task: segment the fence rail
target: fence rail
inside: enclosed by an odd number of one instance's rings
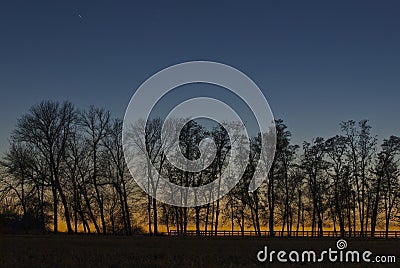
[[[316,231],[278,231],[274,231],[273,235],[270,234],[270,231],[260,231],[260,232],[245,230],[247,231],[234,230],[230,230],[206,231],[202,230],[198,231],[194,230],[186,230],[186,232],[183,232],[175,230],[170,230],[168,233],[169,236],[250,236],[273,237],[342,237],[340,231],[323,231],[322,234]],[[373,235],[370,231],[359,232],[361,231],[353,231],[351,232],[347,231],[344,233],[344,237],[366,237],[389,238],[400,238],[400,231],[375,231]]]

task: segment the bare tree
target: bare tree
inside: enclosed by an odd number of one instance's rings
[[[16,196],[17,200],[18,200],[16,205],[22,209],[22,219],[25,231],[29,228],[36,228],[41,229],[44,233],[46,221],[44,195],[45,180],[43,178],[45,172],[35,156],[35,151],[33,147],[27,144],[14,141],[11,141],[10,151],[5,154],[3,159],[0,163],[2,170],[0,181],[3,184],[2,193],[8,196]]]
[[[362,237],[366,228],[366,222],[368,219],[369,213],[368,209],[370,204],[369,202],[371,197],[369,194],[370,186],[370,181],[371,181],[369,172],[371,165],[373,156],[375,152],[376,141],[376,137],[372,136],[371,131],[371,126],[369,125],[367,120],[360,121],[357,129],[355,121],[350,120],[341,124],[342,131],[344,132],[349,148],[348,156],[356,188],[355,192],[356,194],[356,199],[358,207],[358,212],[360,231]]]
[[[68,203],[61,184],[61,166],[63,157],[66,147],[71,128],[76,118],[76,114],[74,106],[67,101],[60,105],[58,102],[44,101],[39,104],[34,106],[30,109],[29,113],[20,118],[13,136],[17,141],[24,142],[31,144],[40,152],[47,163],[50,173],[49,173],[53,197],[53,218],[54,232],[58,233],[58,196],[60,196],[64,211],[68,232],[72,233]]]
[[[104,145],[107,149],[106,156],[110,163],[106,166],[108,166],[109,174],[111,177],[111,182],[115,190],[119,197],[120,208],[125,232],[126,235],[131,235],[131,220],[128,202],[128,179],[131,178],[127,173],[127,169],[124,158],[122,142],[122,120],[116,119],[109,127],[107,136],[103,142]]]
[[[78,123],[76,125],[71,133],[68,143],[67,150],[64,157],[65,173],[66,179],[67,177],[72,185],[73,204],[72,208],[74,211],[74,217],[75,231],[78,227],[78,215],[83,225],[85,232],[91,233],[88,221],[89,219],[94,226],[98,234],[102,233],[98,224],[96,216],[93,210],[92,197],[91,191],[92,186],[90,174],[91,165],[90,146],[86,141],[86,139],[81,131]]]
[[[304,153],[302,161],[302,166],[304,170],[307,177],[308,187],[309,185],[309,191],[312,203],[312,230],[314,234],[316,223],[319,237],[323,235],[323,223],[325,208],[326,210],[325,198],[328,185],[328,180],[324,175],[324,170],[326,170],[326,162],[324,158],[326,150],[324,139],[319,137],[314,140],[313,145],[305,141],[303,145]]]
[[[348,150],[346,138],[338,135],[332,138],[331,138],[326,141],[327,153],[330,168],[329,173],[333,179],[331,183],[333,190],[333,198],[332,202],[333,207],[332,212],[333,216],[338,218],[339,223],[340,233],[342,237],[345,235],[345,222],[346,218],[350,221],[349,209],[345,210],[350,207],[351,201],[351,185],[349,179],[349,166],[347,162],[347,158]]]
[[[90,146],[91,149],[92,163],[91,177],[94,188],[96,195],[96,199],[100,214],[100,217],[102,225],[102,231],[105,235],[107,233],[104,212],[104,204],[103,195],[100,188],[103,183],[99,181],[99,174],[98,170],[99,166],[98,157],[102,139],[106,137],[110,121],[110,113],[100,108],[96,108],[92,106],[88,110],[81,113],[81,119],[80,121],[84,128],[86,135],[86,141]]]
[[[381,197],[383,194],[383,203],[385,223],[386,237],[388,236],[389,225],[393,215],[392,214],[399,197],[400,183],[399,177],[400,171],[398,167],[400,150],[400,137],[392,136],[388,139],[384,140],[381,146],[382,150],[378,155],[378,161],[375,173],[376,174],[375,189],[375,199],[373,203],[373,207],[371,221],[371,234],[374,235],[378,217],[380,204],[382,203]]]

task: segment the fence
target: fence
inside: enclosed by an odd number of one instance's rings
[[[234,230],[221,230],[215,231],[207,230],[209,231],[200,230],[199,232],[195,230],[186,230],[186,232],[183,232],[175,230],[170,230],[168,233],[169,236],[252,236],[271,237],[270,231],[260,231],[260,232],[245,230],[246,231]],[[304,231],[301,230],[297,231],[274,231],[273,237],[341,237],[340,231],[323,231],[321,236],[320,232],[306,230]],[[400,231],[375,231],[373,236],[370,231],[365,231],[362,233],[359,231],[353,231],[351,232],[347,231],[344,233],[344,237],[366,237],[389,238],[400,238]]]

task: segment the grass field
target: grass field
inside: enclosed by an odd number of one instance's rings
[[[7,267],[270,267],[271,263],[266,262],[260,263],[257,259],[257,253],[266,246],[271,250],[284,250],[288,252],[292,250],[310,250],[321,251],[329,248],[336,249],[336,239],[320,238],[292,238],[228,237],[156,237],[142,236],[126,237],[104,236],[86,236],[48,235],[44,236],[2,235],[0,239],[0,267]],[[346,239],[348,244],[347,250],[356,250],[360,251],[368,249],[373,252],[373,256],[378,255],[396,255],[396,264],[368,264],[372,267],[400,267],[400,239]],[[347,263],[322,263],[317,264],[303,263],[290,263],[285,266],[347,267]],[[367,263],[360,263],[356,265],[350,263],[350,266],[367,267]],[[271,266],[284,266],[276,261]]]

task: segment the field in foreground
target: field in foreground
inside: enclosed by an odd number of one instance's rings
[[[331,248],[336,250],[336,239],[320,238],[294,238],[234,237],[156,237],[142,236],[126,237],[104,236],[86,236],[48,235],[44,236],[0,235],[0,267],[268,267],[272,264],[267,262],[261,263],[257,261],[257,253],[267,245],[269,250],[278,250],[292,251],[314,250],[318,252]],[[400,267],[400,239],[368,239],[347,239],[347,250],[355,250],[362,251],[367,249],[373,252],[373,256],[378,255],[396,255],[396,264],[369,264],[373,267]],[[312,266],[334,267],[347,266],[348,263],[321,263]],[[303,267],[308,267],[311,263],[299,263]],[[366,267],[366,263],[359,263],[356,267]],[[282,266],[275,259],[274,266]]]

